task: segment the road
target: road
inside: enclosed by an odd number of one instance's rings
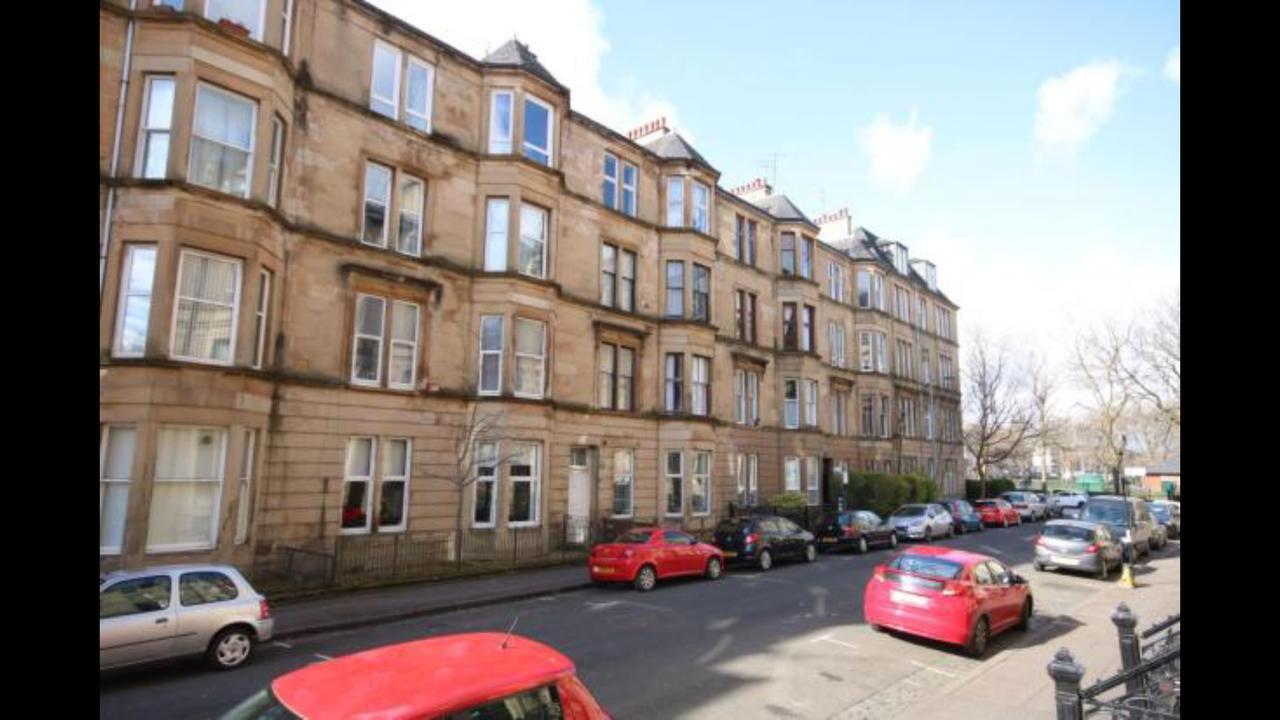
[[[604,707],[618,718],[829,718],[885,717],[982,665],[946,645],[873,631],[863,622],[862,593],[875,565],[889,556],[889,550],[873,550],[866,555],[822,555],[816,564],[778,564],[768,573],[736,568],[715,582],[698,579],[671,581],[644,595],[625,587],[596,589],[313,636],[261,646],[250,666],[224,674],[205,670],[195,661],[103,674],[100,685],[101,718],[213,718],[281,674],[306,665],[377,646],[448,633],[506,630],[518,618],[516,632],[549,644],[573,659],[583,680]],[[987,661],[1014,643],[1046,643],[1071,629],[1070,609],[1102,588],[1101,582],[1082,575],[1034,572],[1030,565],[1038,523],[968,534],[942,542],[998,557],[1031,580],[1037,610],[1029,632],[1010,631],[992,639]]]

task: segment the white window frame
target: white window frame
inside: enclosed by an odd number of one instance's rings
[[[403,53],[399,48],[379,40],[375,40],[374,45],[371,65],[370,88],[370,110],[378,114],[396,121],[400,119],[400,104],[401,70],[403,62]],[[378,66],[377,62],[379,51],[389,52],[393,59],[392,97],[377,96],[375,88]],[[387,115],[375,106],[375,102],[382,102],[391,106],[391,114]]]
[[[282,175],[282,156],[284,136],[284,121],[277,115],[272,116],[272,130],[271,147],[268,162],[268,205],[274,208],[278,206],[280,191],[280,183]]]
[[[515,359],[515,376],[513,380],[513,395],[516,397],[538,399],[544,397],[546,386],[546,352],[548,323],[528,318],[516,317],[513,326],[514,335],[513,348]],[[541,329],[541,343],[540,354],[521,353],[519,349],[519,323],[529,323],[538,325]],[[521,358],[527,358],[537,359],[539,366],[539,377],[537,393],[525,392],[519,389],[519,367]]]
[[[523,275],[540,279],[546,279],[549,265],[549,242],[551,215],[550,210],[534,204],[521,201],[520,209],[519,246],[517,252],[517,272]],[[525,272],[520,257],[519,249],[523,247],[526,239],[525,230],[525,212],[526,208],[541,214],[543,218],[541,233],[538,237],[528,236],[528,240],[540,246],[540,254],[541,260],[538,274]]]
[[[602,194],[605,206],[615,210],[621,210],[621,178],[622,172],[620,159],[613,153],[605,151],[602,166]],[[605,182],[613,185],[612,197],[608,196],[603,192]],[[614,162],[614,175],[610,176],[607,169],[610,158]]]
[[[759,407],[760,395],[760,374],[754,371],[747,371],[747,387],[749,399],[748,408],[749,415],[748,418],[749,424],[754,425],[759,421],[760,415]]]
[[[385,447],[395,442],[403,442],[405,446],[405,462],[403,475],[389,475],[384,464],[378,479],[377,510],[380,515],[386,483],[391,482],[404,482],[404,491],[402,497],[401,522],[394,525],[378,525],[377,529],[379,533],[386,532],[390,533],[407,531],[410,504],[409,498],[412,469],[412,439],[407,437],[390,437],[383,440]],[[382,463],[392,456],[384,446]]]
[[[683,472],[684,468],[683,457],[683,451],[667,451],[663,456],[663,470],[664,482],[662,488],[662,508],[664,517],[684,517],[685,494],[683,484]],[[672,481],[676,482],[680,490],[680,508],[674,512],[670,510],[671,486]],[[679,473],[672,473],[670,469],[670,458],[674,455],[680,459]]]
[[[422,315],[420,306],[415,303],[389,299],[385,311],[384,334],[387,340],[386,345],[387,355],[386,359],[388,388],[402,390],[415,390],[417,379],[416,373],[418,364],[418,347],[420,343]],[[410,350],[410,381],[406,384],[392,381],[392,362],[394,355],[394,349],[398,346],[408,346]],[[394,322],[394,311],[397,306],[411,309],[414,319],[412,326],[413,330],[413,337],[412,341],[394,338],[392,333]]]
[[[684,176],[669,176],[667,180],[666,209],[665,218],[667,227],[685,227],[685,219],[684,196],[685,180]],[[679,186],[679,192],[673,192],[673,186]],[[676,215],[676,222],[672,223],[672,214]]]
[[[695,180],[691,182],[691,195],[692,203],[691,226],[697,231],[706,234],[710,232],[710,208],[711,204],[709,188],[705,184]],[[701,191],[702,203],[699,203],[699,191]],[[698,221],[701,213],[702,223]]]
[[[281,52],[285,57],[289,57],[290,53],[292,18],[294,4],[294,0],[285,0],[282,13],[283,14],[282,29]]]
[[[177,281],[174,291],[174,299],[170,331],[170,357],[179,360],[219,366],[231,366],[235,365],[242,284],[243,263],[242,259],[192,249],[184,248],[180,253]],[[176,351],[176,343],[178,339],[177,325],[181,303],[184,298],[181,294],[183,272],[187,256],[200,256],[231,264],[235,267],[234,296],[232,306],[232,318],[228,359],[224,361],[214,359],[180,355]],[[196,302],[226,306],[219,303],[201,299],[187,298]]]
[[[631,518],[634,514],[634,485],[635,453],[634,449],[628,448],[624,449],[615,449],[613,463],[613,501],[610,508],[610,518]],[[618,489],[621,485],[626,487],[627,512],[623,514],[616,513],[618,495]],[[625,454],[630,458],[628,472],[620,472],[619,456]]]
[[[151,308],[154,295],[155,265],[158,254],[157,244],[137,243],[129,243],[124,246],[124,258],[118,295],[115,331],[112,344],[114,357],[141,357],[145,355],[147,341],[149,337]],[[123,338],[128,305],[133,298],[144,298],[147,306],[146,325],[143,330],[143,349],[138,352],[125,351],[121,345]],[[144,294],[133,290],[131,280],[135,253],[150,250],[152,257],[152,275],[149,290]]]
[[[637,214],[638,208],[638,167],[630,163],[623,163],[621,172],[622,180],[620,201],[621,200],[620,210],[625,214],[633,217]],[[627,170],[631,170],[631,184],[626,183]],[[629,211],[627,208],[627,195],[629,191],[631,200]]]
[[[212,506],[213,518],[210,531],[211,536],[208,542],[153,545],[148,535],[145,549],[147,553],[163,553],[213,549],[217,547],[220,526],[222,518],[221,509],[228,438],[227,428],[223,427],[199,425],[177,425],[168,424],[160,426],[159,430],[171,428],[184,428],[196,430],[213,430],[219,434],[220,442],[216,457],[215,477],[211,479],[163,479],[159,477],[160,432],[157,432],[155,449],[156,457],[156,470],[152,485],[168,482],[187,483],[212,483],[216,485]],[[152,499],[154,502],[154,488]]]
[[[252,366],[256,369],[262,368],[267,355],[267,349],[266,345],[269,314],[270,295],[273,276],[271,272],[264,268],[260,268],[259,279],[259,293],[258,302],[255,312],[255,323],[256,327],[254,355]]]
[[[784,428],[789,429],[798,429],[800,426],[801,415],[800,410],[800,404],[801,384],[799,378],[792,377],[784,378],[784,390],[783,394],[784,402]],[[788,398],[788,387],[794,387],[795,398]],[[793,414],[791,410],[794,406],[794,424],[792,420]]]
[[[424,212],[426,200],[427,185],[423,179],[401,172],[394,185],[394,191],[399,192],[397,214],[395,251],[413,257],[420,257],[423,249],[424,223]],[[406,249],[401,234],[401,220],[404,215],[413,216],[416,220],[416,228],[410,249]],[[404,201],[404,190],[406,186],[417,184],[420,189],[418,195],[418,204],[416,208],[406,208]]]
[[[807,427],[815,428],[819,425],[818,404],[818,393],[819,385],[818,381],[810,379],[804,379],[806,412],[805,413],[805,423]]]
[[[533,459],[530,476],[522,476],[518,479],[510,474],[511,467],[515,461],[504,463],[507,470],[508,487],[513,500],[508,505],[508,514],[507,527],[511,528],[528,527],[535,527],[540,525],[540,517],[542,448],[541,443],[530,441],[514,441],[511,446],[526,446],[533,449]],[[514,505],[515,486],[519,483],[530,483],[530,519],[522,521],[510,521],[510,513]],[[510,456],[514,459],[516,453],[513,449]]]
[[[397,189],[395,168],[370,160],[366,160],[364,177],[363,200],[360,209],[360,242],[365,245],[384,249],[388,247],[389,228],[392,222],[391,211],[393,196]],[[378,243],[374,243],[366,241],[367,208],[370,202],[383,205],[383,221]],[[370,171],[375,168],[385,170],[387,174],[387,195],[385,199],[375,198],[370,198]]]
[[[259,8],[259,15],[258,26],[256,32],[250,27],[250,37],[254,40],[262,43],[265,31],[265,20],[267,0],[246,0],[252,2],[257,1]],[[212,16],[212,7],[213,3],[209,0],[205,0],[204,7],[204,17],[216,23],[221,19]]]
[[[745,506],[754,506],[758,500],[758,456],[754,454],[747,454],[743,453],[736,456],[737,499]]]
[[[339,532],[343,535],[362,535],[371,533],[372,521],[372,503],[374,492],[374,481],[377,472],[379,457],[377,437],[372,436],[356,435],[348,438],[344,460],[344,471],[342,491],[339,497]],[[366,490],[364,494],[364,508],[365,522],[363,527],[345,528],[342,522],[342,511],[345,507],[345,500],[347,492],[347,485],[352,482],[366,482]],[[368,475],[351,475],[351,465],[352,449],[355,442],[365,440],[369,442],[370,453]]]
[[[783,476],[785,492],[799,492],[803,491],[803,484],[801,462],[801,458],[793,456],[788,456],[784,458],[784,474]]]
[[[496,396],[501,394],[503,376],[502,371],[505,340],[505,315],[484,314],[480,316],[479,349],[479,359],[477,393],[482,396]],[[496,319],[499,327],[498,340],[498,348],[485,349],[484,342],[484,327],[486,319]],[[484,384],[484,362],[486,355],[497,356],[496,387],[486,388]]]
[[[357,293],[354,312],[352,355],[350,377],[351,384],[368,387],[380,387],[382,379],[381,371],[383,364],[385,340],[387,333],[387,313],[388,299],[381,296],[362,293]],[[375,339],[377,343],[377,361],[375,378],[371,380],[358,378],[356,374],[356,366],[360,339]],[[362,334],[360,330],[361,303],[366,298],[382,302],[380,334],[375,336]]]
[[[496,523],[499,504],[499,496],[498,491],[500,487],[498,455],[500,445],[495,441],[479,441],[475,446],[476,479],[472,484],[472,500],[470,516],[474,528],[488,529],[496,527]],[[491,484],[490,495],[489,520],[485,522],[477,521],[475,517],[478,499],[478,489],[481,483],[487,483]],[[487,475],[482,472],[481,468],[490,468],[492,473]],[[491,454],[485,454],[484,448],[492,448]],[[491,464],[486,464],[483,460],[490,460]]]
[[[556,167],[554,152],[554,143],[556,123],[556,116],[554,107],[549,103],[533,95],[525,93],[523,97],[525,105],[521,109],[527,111],[527,105],[531,103],[541,107],[547,111],[548,116],[546,145],[545,149],[535,144],[531,143],[528,137],[528,123],[522,122],[522,155],[534,162],[540,162],[536,159],[525,153],[530,147],[536,152],[543,152],[547,157],[546,167]],[[522,119],[526,113],[522,113]]]
[[[710,516],[712,507],[712,489],[713,459],[711,451],[694,451],[694,462],[691,475],[690,500],[690,515],[696,517]],[[695,500],[699,497],[704,497],[704,511],[697,511]],[[699,460],[705,458],[705,473],[698,473]],[[698,493],[698,487],[701,479],[704,492]]]
[[[494,90],[490,95],[489,145],[488,150],[489,154],[509,155],[514,153],[514,134],[515,130],[514,115],[516,94],[511,90]],[[510,132],[505,137],[499,136],[498,131],[500,127],[499,118],[499,105],[497,100],[501,95],[509,99],[508,106],[507,126]]]
[[[820,489],[820,461],[818,457],[809,455],[806,459],[807,473],[807,502],[809,506],[817,506],[821,504]]]
[[[140,119],[139,139],[135,162],[135,176],[141,178],[162,179],[168,176],[169,160],[173,146],[173,104],[176,100],[176,76],[167,74],[150,74],[145,77],[142,112]],[[153,99],[153,87],[157,81],[168,82],[172,87],[171,101],[168,110],[168,118],[167,125],[163,127],[153,127],[148,125]],[[163,133],[170,138],[165,151],[164,170],[159,176],[147,176],[147,161],[150,148],[150,137]]]
[[[247,542],[251,525],[251,508],[253,500],[252,489],[252,480],[256,466],[256,460],[257,428],[244,428],[242,432],[243,444],[240,469],[238,475],[236,528],[234,542],[238,546]]]
[[[484,272],[506,272],[510,253],[510,209],[511,205],[509,197],[487,197],[486,202],[486,219],[484,257]],[[501,228],[495,226],[500,218]],[[500,247],[501,253],[497,253]]]
[[[711,358],[692,354],[690,366],[690,414],[697,416],[707,416],[711,413],[709,407],[711,380]]]
[[[128,529],[127,515],[129,486],[131,478],[138,445],[138,427],[130,425],[106,425],[103,429],[100,445],[100,508],[99,512],[100,524],[100,555],[119,555],[122,551],[125,534]],[[112,483],[125,485],[125,520],[121,527],[121,534],[117,545],[102,545],[102,539],[101,520],[105,502],[107,486]],[[110,436],[112,431],[128,430],[133,432],[133,446],[129,453],[131,459],[128,474],[122,478],[107,476],[107,457],[110,444]]]
[[[189,145],[187,180],[193,184],[210,189],[216,192],[225,192],[219,188],[206,185],[195,181],[192,176],[195,165],[193,161],[196,150],[196,139],[230,148],[247,153],[246,164],[246,175],[243,194],[239,197],[249,198],[252,191],[257,122],[258,102],[252,98],[241,95],[204,82],[198,82],[193,108],[191,138]],[[203,137],[196,132],[199,115],[199,101],[201,90],[205,90],[230,97],[238,101],[248,103],[252,109],[250,122],[251,130],[248,148],[243,148],[218,140]]]
[[[432,119],[435,70],[433,65],[409,53],[404,76],[405,87],[403,92],[404,100],[405,123],[411,127],[422,132],[433,133]],[[426,107],[423,113],[409,107],[409,84],[410,72],[415,65],[426,71],[426,86],[424,94]],[[410,122],[410,118],[420,118],[426,127],[420,127]]]

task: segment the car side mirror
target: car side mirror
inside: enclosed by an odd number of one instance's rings
[[[1018,575],[1014,575],[1014,584],[1027,584],[1027,580],[1024,576]]]

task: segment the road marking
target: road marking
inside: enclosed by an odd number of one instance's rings
[[[719,656],[732,643],[732,634],[724,634],[712,648],[697,659],[696,663],[700,665],[704,665]]]
[[[930,666],[915,660],[911,660],[911,663],[921,668],[953,679],[957,677],[956,675]]]
[[[772,578],[767,578],[757,574],[734,574],[726,576],[728,577],[751,580],[758,580],[762,582],[769,582],[788,585],[792,584],[791,582]]]
[[[1000,555],[1004,554],[1004,551],[1001,550],[988,545],[980,545],[979,548],[984,550],[988,552]]]
[[[858,646],[839,640],[828,635],[824,635],[813,639],[810,642],[824,641],[843,646],[857,651]]]
[[[276,646],[283,647],[287,649],[292,649],[293,645],[279,641],[275,641],[273,644]]]
[[[623,601],[616,601],[596,602],[590,602],[584,603],[590,607],[588,607],[589,611],[594,612],[620,605]]]
[[[314,656],[323,660],[332,660],[333,658],[329,656],[318,653],[315,653]]]
[[[924,685],[915,681],[914,681],[909,678],[904,678],[904,682],[905,682],[916,687],[924,687]]]

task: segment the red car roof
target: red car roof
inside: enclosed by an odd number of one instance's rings
[[[553,648],[517,635],[511,635],[503,649],[504,633],[474,633],[438,637],[382,647],[310,665],[275,679],[271,687],[278,700],[292,712],[309,720],[363,716],[388,720],[432,716],[453,712],[549,683],[574,673],[574,663]]]
[[[971,563],[995,559],[989,556],[944,546],[926,545],[909,548],[902,553],[908,555],[924,555],[967,565]]]

